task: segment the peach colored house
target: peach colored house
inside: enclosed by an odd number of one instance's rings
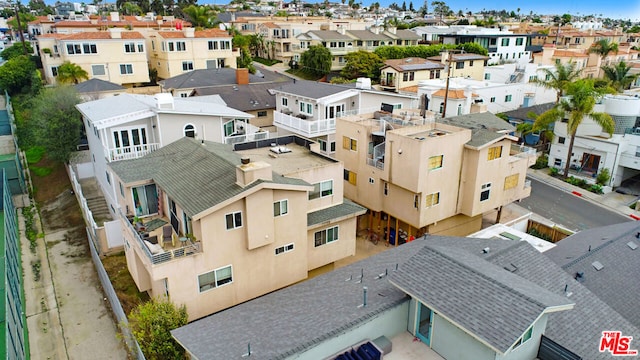
[[[42,60],[45,80],[50,84],[55,84],[58,67],[66,61],[80,66],[86,71],[90,79],[98,79],[129,87],[150,81],[147,60],[147,52],[144,36],[140,32],[123,30],[116,28],[112,28],[107,31],[97,32],[84,32],[69,34],[44,34],[37,37],[39,53]]]
[[[543,51],[534,55],[534,63],[541,65],[553,65],[557,63],[566,64],[573,61],[582,72],[581,76],[585,78],[597,78],[602,76],[601,66],[610,66],[615,65],[621,61],[628,63],[638,59],[639,57],[639,52],[631,48],[628,43],[621,43],[617,52],[613,52],[607,55],[603,59],[598,53],[589,53],[589,51],[581,48],[575,49],[560,49],[548,44],[543,46]]]
[[[396,59],[386,60],[381,70],[380,80],[382,89],[396,91],[418,85],[419,80],[438,79],[442,76],[447,76],[444,72],[445,67],[442,63],[421,58],[406,58],[402,59]]]
[[[490,58],[487,56],[471,53],[453,54],[444,51],[441,55],[429,57],[428,59],[440,62],[446,65],[450,60],[451,64],[449,75],[451,77],[458,77],[471,78],[477,80],[484,80],[484,69]],[[446,72],[443,72],[442,77],[446,77]]]
[[[364,208],[342,198],[342,163],[309,150],[309,140],[293,137],[273,139],[277,146],[262,147],[258,144],[250,144],[249,149],[233,151],[231,146],[186,138],[181,139],[138,159],[111,163],[114,184],[117,188],[128,268],[139,290],[146,291],[152,296],[168,296],[174,303],[186,305],[191,321],[306,279],[311,270],[330,265],[335,261],[355,253],[356,218],[365,212]],[[133,210],[143,206],[152,210],[142,224],[134,224],[126,218],[132,219]]]
[[[417,112],[402,111],[403,115],[377,112],[372,114],[347,116],[337,120],[336,137],[342,140],[336,151],[336,158],[344,162],[345,174],[345,196],[369,209],[368,216],[361,218],[362,226],[371,228],[392,244],[402,243],[424,234],[464,235],[480,230],[483,214],[530,195],[531,188],[526,178],[526,169],[535,162],[536,156],[533,150],[515,145],[516,138],[508,134],[515,130],[511,125],[489,113],[479,113],[441,119],[435,123],[432,112],[423,117]]]
[[[173,77],[182,73],[198,69],[212,69],[226,67],[236,68],[236,59],[239,55],[239,51],[232,48],[232,36],[225,31],[218,29],[196,30],[192,28],[185,28],[179,31],[158,31],[147,36],[147,45],[149,49],[149,66],[157,71],[159,78],[164,79]]]

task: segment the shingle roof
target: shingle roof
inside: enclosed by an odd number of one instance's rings
[[[387,31],[384,33],[388,36],[396,39],[409,40],[420,40],[421,36],[414,32],[410,30],[398,29],[395,34],[391,33],[392,32]]]
[[[125,90],[126,88],[120,85],[100,79],[93,78],[75,85],[74,86],[78,93],[90,93],[97,92],[112,91]]]
[[[473,129],[472,132],[471,140],[466,143],[466,145],[476,148],[479,148],[485,145],[493,143],[500,139],[504,138],[507,135],[493,131],[484,129]]]
[[[556,104],[552,103],[546,103],[544,104],[540,104],[527,107],[521,107],[515,110],[507,111],[503,113],[509,117],[509,118],[523,120],[529,120],[533,121],[535,119],[530,119],[528,115],[529,111],[539,115],[552,108]]]
[[[515,131],[515,127],[502,119],[489,112],[485,112],[481,113],[476,113],[444,118],[437,121],[445,124],[449,124],[473,130],[478,129],[486,129],[503,132],[506,131],[510,132]]]
[[[517,341],[541,314],[552,308],[570,308],[572,302],[498,266],[494,265],[467,251],[452,247],[427,245],[401,266],[399,270],[390,276],[390,281],[417,298],[437,313],[461,327],[475,337],[489,345],[499,352],[504,353]]]
[[[429,60],[422,58],[410,57],[412,58],[396,59],[392,59],[384,61],[385,66],[389,66],[398,71],[423,70],[440,69],[444,69],[444,65],[441,63]]]
[[[191,71],[164,80],[158,81],[164,89],[190,89],[203,87],[220,86],[224,86],[236,84],[236,69],[228,68],[219,68],[215,69],[199,69]],[[249,81],[251,84],[256,83],[262,83],[272,81],[281,80],[284,78],[268,71],[264,71],[265,77],[263,78],[249,73]]]
[[[58,37],[61,41],[84,40],[111,40],[109,39],[118,40],[125,40],[129,39],[133,40],[137,39],[138,40],[144,39],[144,36],[140,33],[136,31],[120,31],[121,38],[116,38],[112,36],[110,32],[103,32],[83,32],[70,34]]]
[[[314,35],[322,40],[338,40],[353,41],[354,39],[346,34],[342,34],[337,31],[327,30],[314,30],[306,32]]]
[[[276,109],[275,97],[269,90],[274,87],[274,83],[265,83],[263,84],[254,84],[231,86],[208,87],[198,88],[194,89],[194,95],[201,96],[216,94],[220,96],[228,106],[241,111],[251,111],[269,109]]]
[[[375,280],[376,276],[386,270],[390,272],[414,254],[422,245],[421,241],[415,241],[370,257],[365,260],[313,278],[295,285],[266,295],[194,322],[172,331],[172,335],[197,359],[238,359],[247,351],[247,343],[251,343],[252,359],[285,359],[301,353],[364,323],[383,312],[409,300],[404,293],[392,285],[384,278]],[[370,295],[366,307],[357,307],[363,303],[363,285],[367,286]],[[364,283],[357,282],[362,272],[364,276]]]
[[[114,172],[126,183],[139,181],[152,180],[162,188],[190,217],[194,216],[259,184],[266,182],[307,185],[305,181],[294,179],[287,179],[283,182],[284,176],[273,176],[273,181],[259,180],[243,188],[236,184],[236,165],[240,165],[240,157],[232,151],[232,147],[228,145],[204,141],[204,143],[185,137],[161,148],[141,158],[111,163],[110,165]]]
[[[582,231],[567,238],[557,243],[558,248],[550,250],[547,256],[572,276],[579,272],[583,273],[580,283],[637,327],[640,327],[640,313],[636,307],[640,302],[640,283],[635,276],[640,273],[640,249],[633,250],[627,243],[640,247],[640,240],[635,236],[640,230],[640,225],[636,222],[632,221],[619,224]],[[593,264],[596,260],[605,267],[599,271],[595,269]]]
[[[298,80],[294,82],[282,85],[274,86],[274,90],[305,97],[312,99],[318,99],[352,89],[350,87],[333,84],[303,80]]]
[[[391,40],[393,39],[383,33],[382,32],[377,34],[371,31],[367,30],[349,30],[346,32],[355,38],[355,39],[367,41],[368,40],[382,40],[386,41]]]
[[[365,213],[367,209],[345,198],[344,198],[342,204],[335,205],[327,208],[308,213],[307,216],[307,226],[311,226],[335,219],[338,219],[346,216],[353,215],[360,215]]]

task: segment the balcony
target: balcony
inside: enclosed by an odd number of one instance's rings
[[[322,120],[309,120],[275,111],[274,114],[274,124],[285,129],[306,137],[316,137],[335,133],[336,122],[335,118]],[[303,114],[298,116],[304,116]]]
[[[113,149],[105,149],[105,156],[109,162],[124,160],[136,159],[146,155],[155,150],[159,148],[159,143],[152,143],[150,144],[145,144],[122,147],[117,148]]]
[[[510,151],[510,158],[509,162],[519,161],[523,159],[527,159],[527,167],[529,167],[536,163],[537,157],[536,149],[522,145],[512,144]]]
[[[162,226],[154,229],[149,228],[148,232],[144,227],[137,229],[121,212],[122,221],[137,243],[139,247],[153,265],[160,264],[174,260],[197,254],[202,252],[201,242],[196,241],[192,241],[186,238],[179,238],[172,230],[172,240],[171,244],[163,242]],[[162,250],[155,253],[152,252],[143,239],[152,239],[155,237]],[[158,218],[147,220],[147,225],[154,221],[160,221],[167,225],[170,222],[165,218]],[[152,242],[148,240],[146,242]]]
[[[395,82],[395,78],[393,77],[390,79],[382,78],[380,81],[380,85],[384,88],[394,89],[396,87]]]
[[[258,140],[269,139],[269,132],[262,129],[253,125],[243,122],[243,123],[236,125],[236,131],[229,136],[224,137],[224,144],[231,144],[247,142]]]

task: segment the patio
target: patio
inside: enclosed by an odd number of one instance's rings
[[[202,252],[201,243],[185,236],[181,236],[174,231],[170,224],[170,219],[158,216],[148,217],[134,225],[131,220],[125,221],[129,229],[134,235],[143,251],[146,254],[153,264],[157,264],[169,261],[173,259],[193,255]],[[170,231],[165,232],[165,228],[170,229]]]

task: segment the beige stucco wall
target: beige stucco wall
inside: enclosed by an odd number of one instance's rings
[[[352,217],[343,221],[333,222],[329,224],[324,224],[310,229],[307,234],[308,252],[308,269],[312,270],[331,263],[349,256],[355,255],[356,249],[356,217]],[[314,237],[316,232],[330,228],[338,225],[338,240],[316,247]]]
[[[194,126],[196,131],[196,139],[202,139],[222,143],[223,141],[223,122],[233,119],[229,118],[224,120],[217,116],[196,115],[186,114],[159,113],[157,119],[160,130],[160,144],[164,146],[184,137],[184,129],[186,125],[190,124]]]

